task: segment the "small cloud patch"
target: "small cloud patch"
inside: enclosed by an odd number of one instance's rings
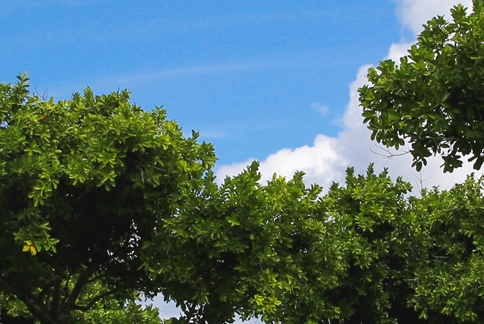
[[[330,111],[329,107],[316,102],[312,103],[311,102],[310,108],[319,112],[322,116],[326,116]]]

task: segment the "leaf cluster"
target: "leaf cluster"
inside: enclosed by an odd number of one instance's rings
[[[372,132],[372,138],[378,142],[397,149],[407,143],[411,145],[411,153],[414,160],[413,165],[419,171],[431,155],[440,154],[443,159],[444,171],[449,172],[461,166],[463,157],[469,155],[469,161],[474,161],[474,168],[479,170],[484,162],[483,150],[484,146],[484,100],[482,96],[482,86],[484,82],[484,15],[482,0],[474,0],[474,11],[469,14],[464,6],[460,4],[451,9],[452,21],[446,21],[443,16],[438,16],[428,21],[416,42],[398,64],[391,60],[382,61],[377,68],[370,68],[367,76],[369,83],[359,89],[359,98],[363,111],[364,121]]]

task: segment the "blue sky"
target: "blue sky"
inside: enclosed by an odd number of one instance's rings
[[[356,89],[364,83],[367,68],[386,58],[397,59],[404,54],[425,22],[436,14],[446,14],[451,6],[459,2],[452,0],[372,0],[360,1],[338,0],[242,0],[238,1],[206,0],[111,1],[77,0],[0,0],[0,30],[3,38],[0,47],[0,81],[14,82],[18,70],[30,73],[32,90],[63,100],[90,85],[98,95],[126,88],[131,91],[133,101],[147,110],[161,104],[166,108],[170,119],[176,119],[188,135],[192,129],[200,131],[202,139],[214,143],[218,158],[217,174],[219,178],[240,172],[252,159],[261,160],[261,172],[268,177],[274,172],[288,177],[296,170],[306,171],[308,183],[317,182],[326,187],[333,181],[342,181],[346,167],[353,166],[362,173],[371,161],[379,168],[388,167],[392,176],[402,176],[417,187],[439,185],[445,188],[461,180],[472,170],[468,165],[450,175],[442,175],[439,158],[432,159],[419,175],[410,168],[411,160],[408,155],[388,160],[373,152],[385,153],[369,139],[369,133],[362,121]],[[177,315],[172,308],[159,303],[167,316]],[[471,0],[462,0],[465,5],[470,6]]]
[[[355,71],[364,63],[376,63],[385,57],[390,43],[399,41],[401,35],[393,2],[388,0],[360,1],[337,0],[323,1],[218,1],[171,1],[0,1],[0,29],[2,33],[2,50],[0,54],[0,81],[13,82],[17,71],[28,71],[34,89],[60,100],[90,85],[99,94],[126,88],[130,90],[134,101],[146,109],[162,104],[167,109],[169,118],[177,120],[184,130],[199,130],[203,139],[214,143],[221,165],[253,157],[262,159],[270,153],[286,147],[296,147],[310,143],[319,132],[334,136],[341,127],[341,120],[347,101],[348,84],[354,79]]]

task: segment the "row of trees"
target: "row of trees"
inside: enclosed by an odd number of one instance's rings
[[[472,178],[448,191],[424,190],[419,198],[410,196],[411,185],[400,179],[393,181],[386,173],[376,174],[371,165],[363,176],[348,168],[344,185],[333,184],[324,196],[319,185],[306,186],[302,172],[289,179],[274,176],[268,183],[261,183],[257,162],[240,174],[217,184],[212,170],[216,159],[211,144],[197,142],[197,133],[187,138],[176,123],[165,118],[165,111],[159,107],[149,112],[131,103],[127,90],[96,97],[89,88],[67,100],[55,102],[29,92],[27,76],[19,75],[17,84],[0,84],[0,323],[70,324],[75,323],[161,323],[156,309],[137,304],[140,295],[152,297],[158,294],[176,302],[185,314],[166,323],[231,323],[236,315],[246,318],[259,315],[268,323],[484,323],[484,227],[483,179]],[[459,166],[459,154],[471,154],[479,169],[484,142],[479,135],[481,105],[477,87],[484,83],[474,77],[481,69],[482,41],[476,42],[484,17],[481,1],[475,1],[471,15],[461,5],[453,8],[453,23],[438,17],[430,21],[409,54],[399,65],[386,61],[368,74],[370,83],[359,91],[365,117],[377,140],[396,147],[410,141],[417,168],[432,153],[443,153],[447,172]],[[456,63],[444,72],[442,64]],[[418,90],[427,84],[429,91]]]

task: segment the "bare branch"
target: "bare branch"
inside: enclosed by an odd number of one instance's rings
[[[416,178],[417,182],[417,185],[420,195],[422,195],[424,186],[423,183],[428,180],[432,178],[432,176],[428,177],[424,179],[422,178],[422,174],[420,171],[417,175],[412,172],[412,175]]]
[[[374,146],[376,147],[380,150],[384,152],[385,152],[385,154],[379,153],[373,150],[371,146],[369,148],[371,152],[388,160],[389,160],[394,157],[402,156],[410,153],[410,151],[405,151],[401,153],[393,153],[388,149],[387,148],[375,145]]]

